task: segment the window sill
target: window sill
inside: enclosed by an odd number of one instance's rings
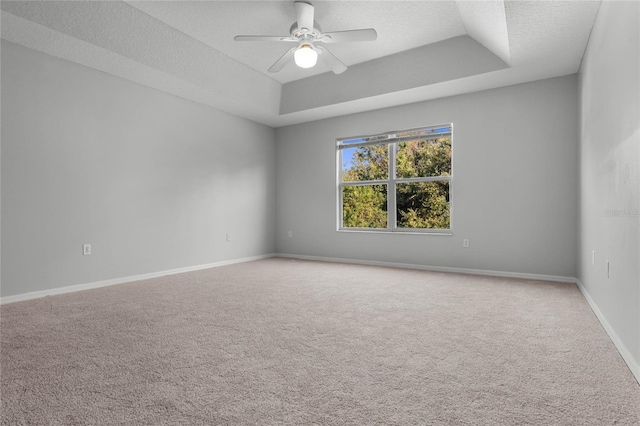
[[[454,236],[453,232],[449,230],[443,232],[421,231],[399,231],[377,230],[351,229],[338,229],[337,232],[350,233],[380,234],[408,235],[418,235],[441,236]]]

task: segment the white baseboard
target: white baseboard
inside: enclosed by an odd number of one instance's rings
[[[476,269],[435,266],[376,261],[352,259],[335,258],[277,253],[275,257],[291,258],[305,260],[310,260],[332,262],[368,265],[432,271],[478,275],[536,280],[568,283],[575,284],[575,278],[571,277],[523,273],[499,271]]]
[[[171,275],[212,268],[251,261],[274,257],[274,254],[267,254],[257,256],[241,258],[187,267],[125,277],[82,284],[61,287],[47,290],[37,291],[10,296],[0,298],[0,304],[6,304],[50,296],[92,289],[120,284]]]
[[[632,354],[624,344],[597,305],[582,283],[577,278],[574,280],[593,311],[625,362],[640,385],[640,363],[634,358]]]

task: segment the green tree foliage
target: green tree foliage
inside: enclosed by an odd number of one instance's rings
[[[344,187],[343,196],[343,222],[345,227],[378,228],[387,228],[387,200],[386,185],[368,185],[364,186],[350,186]]]
[[[351,167],[342,175],[345,182],[356,181],[379,180],[386,180],[388,177],[388,145],[373,145],[356,148],[352,158]]]
[[[398,178],[426,177],[439,176],[450,176],[451,170],[451,142],[450,138],[440,138],[433,140],[417,140],[399,143],[396,149],[396,174]]]
[[[397,216],[397,227],[402,228],[415,228],[446,229],[450,228],[449,203],[449,181],[431,181],[425,182],[397,183],[396,188]],[[396,144],[396,178],[451,176],[451,140],[448,136],[432,140],[415,140]],[[343,226],[348,227],[373,228],[387,228],[387,204],[386,185],[364,185],[362,186],[344,186],[343,191]],[[388,145],[374,145],[355,148],[349,168],[344,171],[343,178],[345,182],[376,180],[386,180],[388,176]]]

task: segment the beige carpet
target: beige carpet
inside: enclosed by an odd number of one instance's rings
[[[119,424],[374,425],[640,425],[640,388],[575,285],[284,259],[270,259],[1,306],[1,374],[2,424],[35,424],[104,425]]]

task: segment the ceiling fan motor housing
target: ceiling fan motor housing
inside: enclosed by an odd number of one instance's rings
[[[306,38],[310,38],[315,39],[321,37],[321,28],[319,24],[314,20],[313,29],[309,29],[308,31],[302,29],[298,27],[298,23],[296,22],[293,23],[290,28],[290,33],[292,37],[299,39]]]

